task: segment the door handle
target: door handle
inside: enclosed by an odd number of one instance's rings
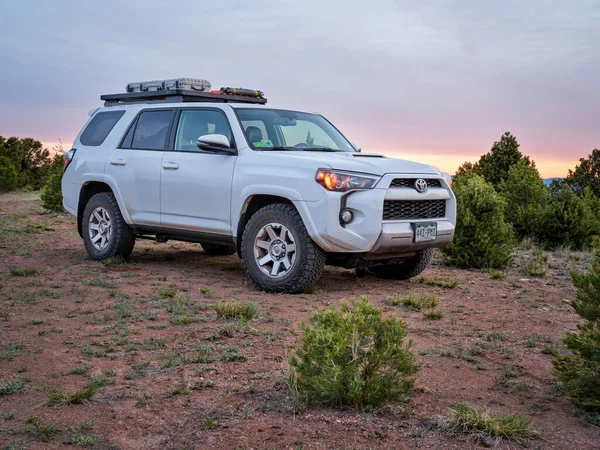
[[[163,163],[163,169],[168,170],[175,170],[179,169],[179,165],[175,162],[169,161]]]
[[[110,160],[110,164],[113,165],[118,166],[122,166],[126,165],[126,161],[124,159],[118,158],[116,159]]]

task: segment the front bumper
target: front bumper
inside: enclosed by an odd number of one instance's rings
[[[419,178],[424,174],[388,174],[383,177],[374,189],[343,194],[324,190],[324,195],[317,202],[294,202],[301,215],[311,237],[324,251],[332,253],[362,253],[376,256],[399,256],[427,248],[439,248],[449,243],[453,240],[456,218],[456,200],[449,186],[441,179],[442,188],[432,188],[424,193],[418,193],[414,189],[402,188],[389,188],[391,181],[395,178]],[[412,220],[382,221],[384,200],[446,200],[446,217]],[[418,243],[414,243],[414,223],[437,222],[437,240]],[[354,213],[353,222],[344,226],[340,225],[339,216],[341,208],[348,208]]]

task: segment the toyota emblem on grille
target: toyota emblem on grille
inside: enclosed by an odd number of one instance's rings
[[[426,180],[422,179],[417,179],[414,184],[414,186],[415,190],[421,193],[425,192],[427,190],[428,186]]]

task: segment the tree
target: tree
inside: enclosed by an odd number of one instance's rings
[[[460,177],[455,181],[453,188],[457,201],[457,218],[454,241],[442,249],[442,253],[447,263],[466,268],[503,268],[511,262],[516,243],[512,227],[505,219],[504,212],[506,203],[502,196],[496,192],[491,184],[475,173],[471,173]]]
[[[22,187],[30,187],[33,189],[40,189],[49,173],[50,167],[52,160],[49,149],[43,148],[42,143],[36,140],[29,138],[23,138],[11,137],[7,139],[0,136],[0,155],[9,159],[16,170],[19,178],[17,188]]]
[[[478,171],[486,180],[496,186],[507,177],[509,169],[520,161],[525,161],[525,164],[530,164],[530,159],[519,151],[520,146],[515,137],[509,132],[505,132],[501,137],[499,141],[495,141],[489,153],[482,155],[477,165]]]
[[[59,212],[63,211],[62,192],[62,178],[64,171],[63,154],[57,154],[54,158],[50,170],[50,174],[47,179],[47,180],[42,189],[41,199],[43,207],[49,210]]]
[[[537,234],[543,244],[549,247],[555,247],[566,244],[578,250],[582,249],[590,245],[593,236],[600,235],[600,225],[599,221],[600,207],[596,197],[588,190],[584,190],[583,196],[579,196],[568,186],[564,186],[558,193],[551,195],[548,205],[545,209],[542,222]]]
[[[521,238],[528,236],[535,237],[543,223],[545,209],[549,199],[549,191],[534,164],[522,159],[510,167],[506,178],[499,183],[497,189],[506,201],[505,217],[512,224],[516,234]]]
[[[568,176],[565,178],[564,183],[571,187],[576,194],[581,194],[586,187],[590,189],[596,197],[600,197],[600,149],[594,149],[588,158],[581,158],[580,163],[573,171],[569,169]]]
[[[0,192],[7,191],[11,191],[17,189],[19,185],[19,174],[10,160],[4,156],[0,156]]]
[[[571,352],[571,355],[558,355],[553,362],[555,375],[563,382],[566,390],[574,404],[591,412],[600,413],[600,247],[600,240],[596,238],[594,245],[596,249],[591,269],[586,273],[575,271],[571,273],[573,283],[577,290],[576,297],[571,306],[584,321],[577,326],[578,332],[568,332],[563,341]]]

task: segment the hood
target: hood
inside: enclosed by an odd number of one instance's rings
[[[401,159],[391,158],[378,154],[372,153],[330,152],[284,151],[279,154],[283,157],[289,157],[307,159],[319,162],[322,166],[328,166],[333,169],[356,172],[361,172],[376,175],[383,175],[387,173],[428,174],[432,174],[439,175],[441,171],[429,165]]]

